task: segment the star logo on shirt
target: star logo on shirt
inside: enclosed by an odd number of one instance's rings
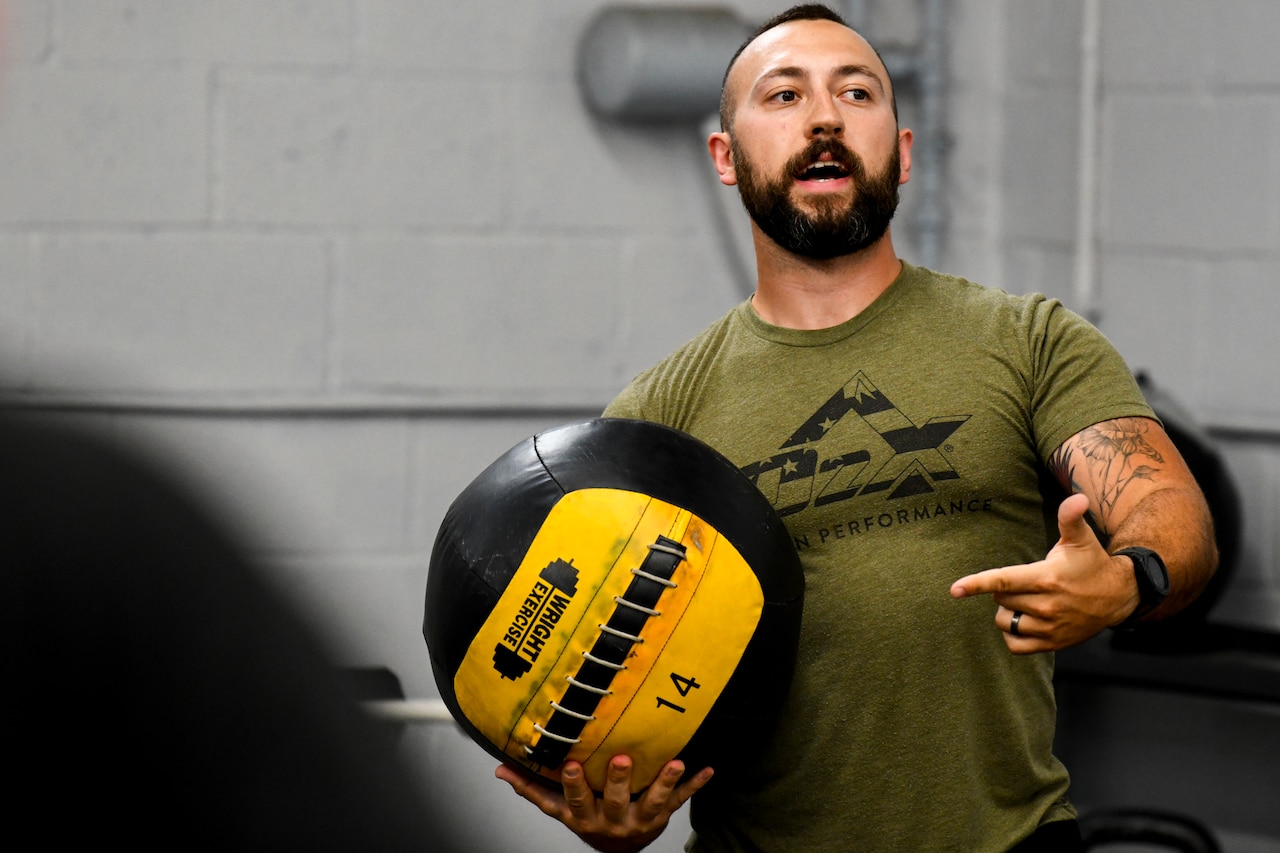
[[[781,446],[779,454],[742,468],[783,515],[861,495],[883,492],[891,499],[933,492],[938,481],[959,479],[959,475],[941,451],[942,446],[972,416],[968,415],[936,416],[918,425],[904,414],[861,370],[813,413]],[[833,430],[851,415],[870,428],[882,441],[882,446],[828,452]]]

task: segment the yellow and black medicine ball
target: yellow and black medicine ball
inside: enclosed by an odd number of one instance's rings
[[[794,668],[805,584],[797,553],[780,518],[757,488],[721,454],[678,430],[638,420],[602,418],[550,429],[515,446],[485,469],[454,501],[442,522],[430,561],[423,631],[441,697],[463,729],[492,755],[552,785],[566,759],[579,760],[593,789],[602,790],[606,764],[617,753],[632,757],[636,792],[649,784],[668,760],[679,757],[691,771],[703,766],[730,769],[767,737],[785,699]]]

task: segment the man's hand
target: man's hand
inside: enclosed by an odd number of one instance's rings
[[[712,768],[704,768],[683,784],[679,784],[686,768],[678,759],[668,762],[655,780],[635,801],[630,800],[632,764],[628,756],[616,756],[609,762],[602,799],[598,799],[588,784],[580,764],[570,761],[561,770],[562,794],[530,779],[512,767],[500,764],[495,775],[510,784],[516,793],[533,803],[545,813],[559,820],[591,846],[604,853],[629,853],[640,850],[659,836],[666,827],[672,814],[712,778]]]
[[[1084,642],[1109,626],[1120,623],[1138,607],[1139,596],[1130,558],[1109,556],[1084,518],[1090,500],[1080,493],[1066,498],[1058,509],[1059,540],[1042,561],[988,570],[961,578],[952,585],[950,592],[955,599],[990,593],[999,606],[995,620],[1011,653],[1024,654],[1059,650]]]

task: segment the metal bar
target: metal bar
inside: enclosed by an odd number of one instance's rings
[[[253,398],[223,397],[157,397],[114,395],[66,395],[40,393],[0,396],[0,410],[48,414],[117,414],[182,417],[293,419],[297,418],[372,419],[394,417],[454,417],[484,419],[524,417],[576,418],[598,416],[606,404],[604,400],[597,402],[570,401],[566,402],[454,402],[411,397],[323,397],[293,396]]]
[[[949,147],[946,110],[948,82],[946,39],[947,35],[947,0],[923,0],[921,34],[914,58],[920,109],[919,130],[916,149],[919,202],[914,219],[916,230],[919,264],[935,269],[940,262],[947,230],[946,195],[946,157]]]
[[[362,702],[361,707],[372,716],[382,720],[405,723],[455,723],[454,719],[441,699],[429,700],[425,699],[407,700],[379,700]]]
[[[1079,97],[1076,228],[1074,254],[1074,293],[1077,311],[1092,322],[1099,322],[1101,313],[1096,280],[1095,210],[1098,187],[1097,164],[1098,85],[1099,73],[1100,8],[1099,0],[1084,0],[1081,43],[1081,73]]]

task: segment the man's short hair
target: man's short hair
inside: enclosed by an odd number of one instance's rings
[[[741,44],[731,58],[723,75],[720,103],[720,125],[722,131],[728,131],[732,125],[727,84],[729,76],[738,59],[748,46],[763,34],[781,25],[797,20],[824,20],[833,22],[852,29],[842,16],[826,5],[815,3],[795,5],[766,21]],[[892,101],[895,120],[898,114],[895,95]],[[876,55],[884,61],[877,50]],[[890,88],[892,92],[892,84],[890,80]]]

